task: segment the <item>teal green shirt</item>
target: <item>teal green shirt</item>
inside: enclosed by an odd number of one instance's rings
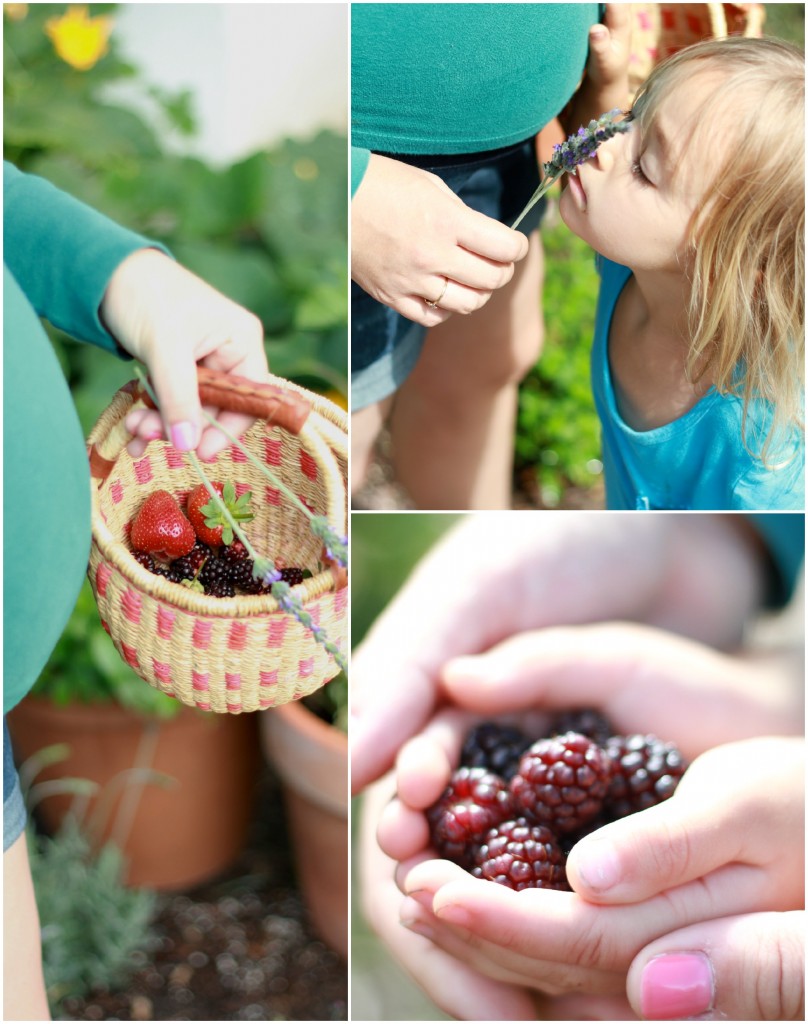
[[[465,154],[500,148],[533,136],[563,109],[575,91],[584,72],[588,50],[588,28],[598,21],[598,3],[436,3],[363,3],[353,5],[351,21],[352,71],[351,129],[355,163],[352,185],[357,188],[370,151],[413,154]]]
[[[99,308],[113,271],[131,252],[153,244],[121,227],[37,177],[23,174],[4,162],[4,300],[3,304],[4,430],[4,713],[9,710],[29,691],[44,666],[72,610],[86,570],[90,543],[90,481],[84,438],[65,378],[39,317],[43,317],[72,336],[113,352],[122,352],[99,318]]]

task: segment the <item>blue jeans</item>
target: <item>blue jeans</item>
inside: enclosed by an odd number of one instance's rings
[[[4,717],[3,736],[3,773],[4,795],[3,820],[4,840],[4,853],[17,840],[24,830],[27,816],[19,781],[18,773],[15,766],[8,728]]]
[[[381,400],[396,391],[412,371],[423,347],[427,329],[373,299],[353,282],[351,288],[351,409],[356,411]],[[535,138],[500,149],[478,154],[435,156],[412,156],[397,154],[382,154],[438,175],[471,208],[506,224],[514,221],[539,185],[538,162],[535,147]],[[517,229],[528,236],[539,224],[545,208],[543,199],[531,211]]]

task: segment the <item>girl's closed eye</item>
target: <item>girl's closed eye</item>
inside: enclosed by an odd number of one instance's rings
[[[632,175],[642,187],[650,186],[652,183],[643,170],[640,160],[637,160],[631,163],[631,173]]]

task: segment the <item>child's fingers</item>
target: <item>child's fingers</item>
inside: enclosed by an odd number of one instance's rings
[[[378,822],[376,836],[380,847],[386,855],[397,861],[406,860],[427,848],[430,840],[428,827],[426,819],[420,811],[413,810],[397,799],[393,799],[381,812]]]
[[[447,1013],[458,1020],[535,1020],[534,1002],[525,990],[508,980],[507,972],[499,972],[502,977],[493,977],[466,961],[464,945],[447,933],[441,936],[442,941],[435,942],[434,922],[429,914],[415,900],[407,899],[401,904],[401,936],[394,944],[398,959],[430,997]]]
[[[396,778],[397,792],[402,801],[414,808],[425,809],[432,805],[440,796],[448,782],[453,769],[458,763],[464,737],[476,717],[469,712],[458,709],[447,709],[436,714],[418,735],[403,744],[396,758]]]
[[[488,884],[470,877],[443,885],[433,894],[432,909],[438,919],[461,930],[461,935],[505,947],[528,958],[608,971],[625,970],[639,950],[654,939],[709,916],[759,911],[768,906],[769,886],[760,871],[733,864],[712,875],[639,904],[608,907],[589,904],[575,894],[533,888],[517,893],[494,883]],[[411,875],[419,879],[417,867]]]
[[[716,748],[699,757],[686,772],[673,796],[663,803],[610,824],[581,840],[570,853],[566,870],[572,886],[586,899],[598,903],[634,903],[707,875],[726,864],[739,863],[757,866],[767,873],[776,857],[776,876],[772,879],[769,909],[791,909],[801,897],[803,832],[804,746],[802,739],[776,738],[749,740]]]

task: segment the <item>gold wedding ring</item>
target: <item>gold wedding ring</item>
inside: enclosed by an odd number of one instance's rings
[[[449,281],[448,276],[445,280],[443,288],[439,296],[436,300],[432,301],[424,299],[425,304],[431,308],[437,308],[444,297],[446,293],[448,286]]]

